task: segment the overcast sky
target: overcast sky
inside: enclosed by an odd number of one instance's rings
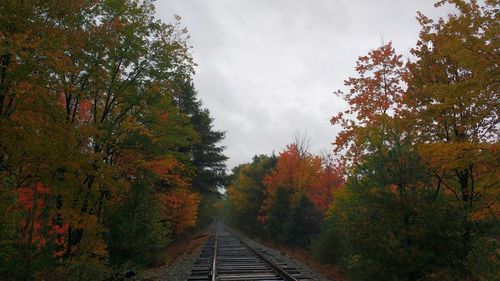
[[[311,141],[311,152],[318,153],[322,150],[332,151],[332,143],[339,129],[330,125],[329,120],[336,112],[345,109],[345,104],[332,94],[334,90],[345,89],[342,81],[352,74],[357,57],[380,45],[382,41],[392,41],[395,48],[407,57],[408,51],[417,41],[419,26],[415,18],[418,10],[433,18],[451,12],[449,7],[435,9],[432,0],[224,0],[157,0],[156,5],[158,17],[167,22],[172,22],[174,13],[181,16],[183,25],[188,29],[194,58],[198,65],[194,81],[200,97],[215,119],[216,129],[227,131],[225,142],[228,168],[250,161],[253,155],[282,151],[298,132],[307,134]]]

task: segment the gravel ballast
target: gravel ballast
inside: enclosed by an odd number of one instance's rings
[[[149,272],[148,276],[151,280],[166,281],[184,281],[188,279],[191,275],[191,271],[197,258],[199,257],[202,247],[200,247],[192,252],[184,255],[180,257],[168,267],[160,267],[153,270]]]

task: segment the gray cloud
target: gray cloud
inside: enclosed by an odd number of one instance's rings
[[[206,107],[212,111],[217,129],[228,131],[225,144],[230,168],[238,164],[250,161],[254,154],[278,152],[291,142],[296,132],[307,132],[312,141],[311,146],[312,152],[318,153],[323,149],[332,150],[331,143],[339,129],[329,125],[330,116],[345,108],[345,103],[332,94],[333,90],[344,89],[343,80],[354,73],[353,69],[357,57],[380,45],[382,36],[385,41],[392,40],[397,51],[407,54],[417,40],[419,27],[415,17],[418,10],[432,17],[449,13],[452,8],[434,9],[432,0],[408,0],[404,1],[384,0],[373,1],[367,0],[291,0],[161,0],[156,2],[158,16],[165,21],[171,21],[174,14],[180,15],[191,36],[190,43],[194,46],[193,55],[198,66],[195,78],[195,85]]]

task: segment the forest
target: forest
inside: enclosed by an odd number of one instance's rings
[[[331,153],[316,155],[309,150],[307,137],[298,137],[278,153],[261,154],[228,172],[223,142],[226,133],[215,128],[213,117],[200,98],[193,82],[196,68],[188,33],[177,15],[170,24],[156,18],[153,0],[6,0],[0,2],[0,280],[122,280],[127,271],[162,264],[167,246],[193,231],[209,227],[216,217],[245,234],[310,253],[318,262],[336,267],[350,280],[500,280],[499,200],[500,128],[500,45],[499,40],[500,0],[439,0],[434,6],[452,5],[457,12],[436,21],[419,12],[420,36],[407,59],[389,41],[354,59],[356,73],[344,81],[345,88],[333,93],[347,105],[346,111],[332,112],[331,124],[341,129],[332,139]]]
[[[308,151],[307,139],[298,138],[276,155],[256,155],[251,162],[234,167],[227,190],[226,215],[228,223],[241,230],[288,246],[306,248],[321,262],[339,266],[351,280],[500,280],[499,205],[500,124],[499,51],[499,1],[486,1],[482,7],[475,1],[438,1],[437,7],[446,3],[455,5],[458,14],[436,21],[418,13],[421,29],[418,42],[411,50],[412,59],[406,60],[393,49],[391,41],[356,59],[355,76],[345,79],[345,89],[334,92],[348,104],[348,109],[334,114],[330,122],[342,131],[334,138],[332,155],[314,155]]]

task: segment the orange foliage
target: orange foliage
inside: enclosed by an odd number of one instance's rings
[[[266,220],[265,213],[269,210],[273,203],[276,190],[280,187],[286,187],[290,194],[306,194],[317,209],[324,213],[326,212],[332,200],[332,191],[337,187],[341,186],[343,181],[341,174],[331,163],[324,164],[322,158],[318,156],[314,156],[308,153],[301,152],[296,144],[292,144],[287,146],[286,150],[280,153],[276,168],[268,175],[264,179],[264,183],[266,187],[266,198],[262,207],[263,216],[259,217],[260,222]]]
[[[349,92],[345,93],[341,91],[334,92],[336,95],[343,98],[349,105],[349,109],[338,113],[331,118],[330,122],[334,125],[340,125],[343,129],[337,136],[335,140],[335,152],[341,155],[343,150],[347,149],[343,160],[354,161],[362,154],[364,141],[362,134],[359,129],[364,127],[368,124],[373,125],[381,125],[381,117],[393,115],[401,109],[404,92],[403,87],[403,79],[407,74],[407,72],[400,55],[396,54],[391,42],[369,52],[367,56],[360,56],[357,61],[355,69],[358,75],[357,77],[350,77],[344,81],[344,85],[350,87]]]
[[[198,193],[189,191],[184,189],[176,189],[176,190],[166,193],[160,195],[162,200],[166,217],[170,223],[174,226],[175,232],[177,235],[182,233],[188,229],[195,226],[197,221],[198,207],[200,200],[200,196]]]
[[[91,111],[93,104],[90,100],[83,98],[77,95],[68,95],[64,92],[60,92],[58,96],[57,102],[59,106],[65,110],[67,114],[71,117],[72,120],[80,124],[84,124],[84,123],[89,121],[91,116]]]
[[[162,159],[152,160],[145,163],[145,167],[152,171],[152,172],[162,180],[166,181],[171,185],[175,187],[180,187],[182,188],[187,187],[188,183],[183,175],[184,168],[185,168],[183,164],[172,156],[168,156]]]
[[[119,167],[122,172],[127,176],[133,176],[137,174],[141,166],[141,154],[137,150],[131,149],[123,149],[117,152],[115,162],[117,167]]]
[[[268,187],[275,188],[279,186],[287,186],[292,192],[301,191],[306,191],[310,190],[314,183],[317,183],[319,178],[323,176],[325,171],[322,158],[318,156],[314,156],[308,153],[304,153],[299,150],[296,144],[287,145],[287,148],[284,152],[280,153],[276,168],[273,172],[264,179],[264,181]]]
[[[401,78],[404,72],[401,56],[396,54],[391,42],[369,52],[367,56],[363,56],[359,57],[355,68],[359,76],[355,78],[351,77],[345,81],[345,85],[351,88],[349,93],[345,95],[350,106],[349,113],[356,114],[356,118],[362,122],[368,122],[375,121],[380,114],[388,114],[390,110],[396,110],[401,103],[403,92],[401,85]]]

